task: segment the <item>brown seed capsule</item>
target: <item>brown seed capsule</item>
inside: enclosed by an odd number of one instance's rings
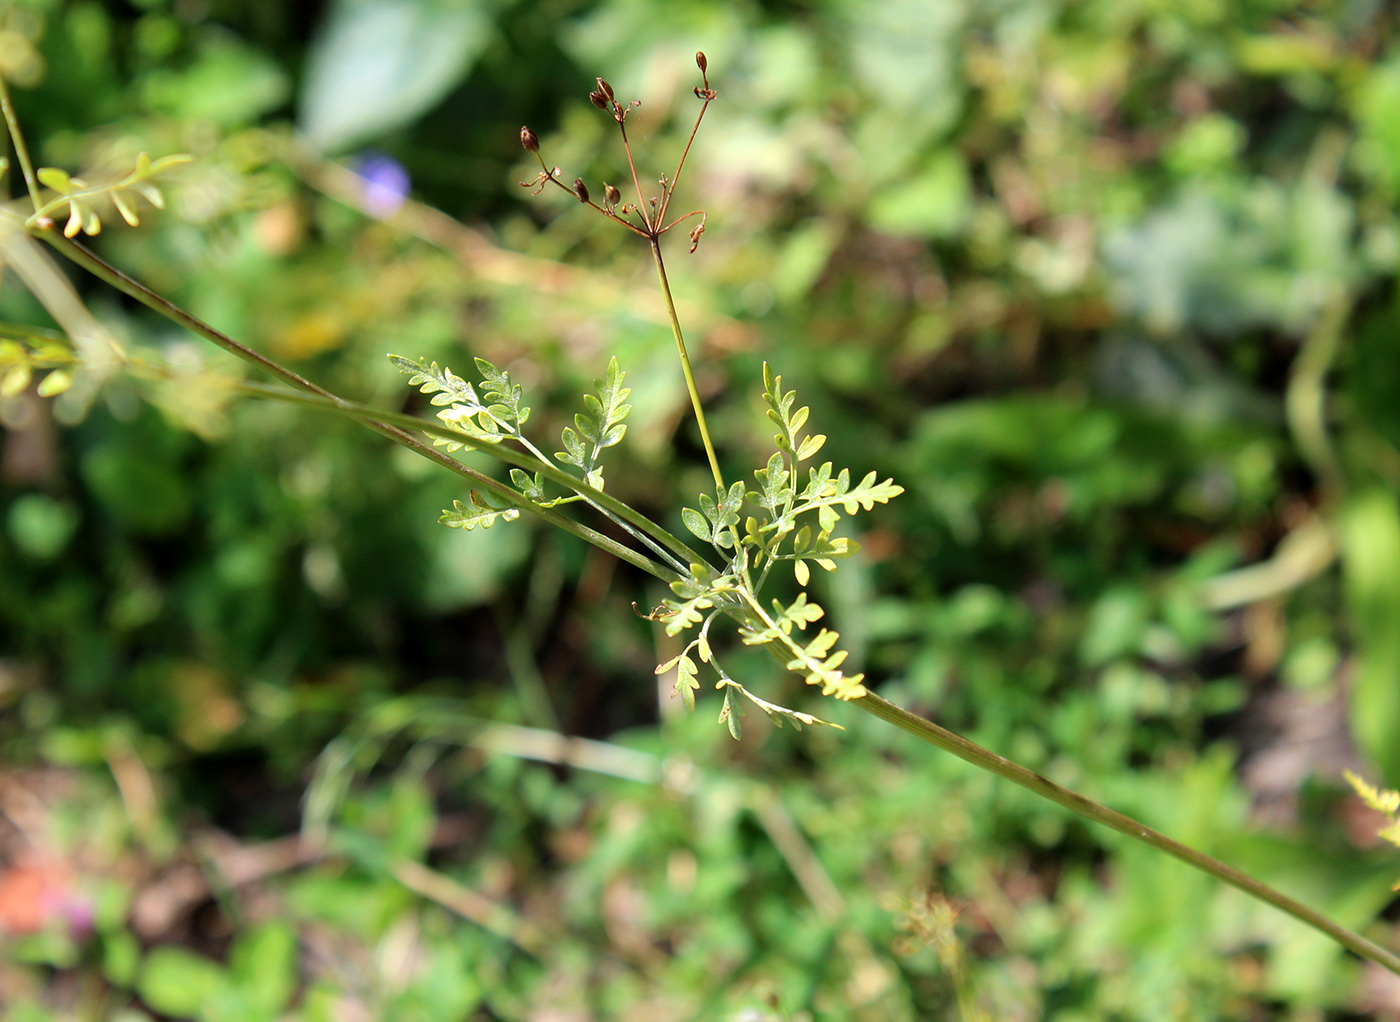
[[[589,94],[589,99],[595,106],[601,110],[608,110],[608,101],[604,94],[600,91],[594,91]]]
[[[600,77],[596,79],[599,89],[606,97],[610,101],[614,100],[615,96],[612,87]]]
[[[520,133],[520,137],[521,143],[525,150],[532,153],[537,153],[539,149],[539,141],[535,132],[527,126],[522,126]]]
[[[614,186],[610,184],[605,184],[605,196],[609,205],[615,206],[621,199],[620,191]]]
[[[572,187],[573,194],[577,197],[580,202],[587,203],[590,198],[588,190],[582,179],[576,177]]]
[[[707,72],[707,59],[703,51],[697,51],[695,56],[696,64],[703,74]]]

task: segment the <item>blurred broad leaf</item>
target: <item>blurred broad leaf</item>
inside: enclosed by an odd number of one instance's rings
[[[177,946],[161,945],[151,951],[144,961],[137,990],[148,1005],[163,1014],[183,1018],[192,1017],[226,985],[226,971],[210,959]]]
[[[297,946],[295,933],[287,923],[272,921],[241,936],[235,943],[231,952],[230,965],[232,976],[255,1006],[270,1015],[285,1009],[297,987]]]
[[[154,108],[179,119],[212,121],[224,127],[245,125],[282,104],[288,97],[290,90],[288,75],[272,59],[233,37],[220,34],[211,36],[201,48],[195,62],[183,71],[163,71],[151,75],[144,84],[145,99]]]
[[[875,193],[867,211],[869,223],[877,229],[894,235],[927,237],[945,237],[955,234],[964,223],[971,206],[971,188],[965,163],[955,151],[946,148],[933,155],[913,177]]]
[[[1369,69],[1354,98],[1353,113],[1361,128],[1362,158],[1373,172],[1394,192],[1400,185],[1400,119],[1394,115],[1400,104],[1400,56],[1392,56],[1390,60]]]
[[[490,25],[483,5],[469,0],[341,0],[332,7],[326,25],[308,53],[307,69],[300,99],[300,127],[313,142],[326,151],[338,151],[410,123],[448,93],[468,73],[487,42]]]

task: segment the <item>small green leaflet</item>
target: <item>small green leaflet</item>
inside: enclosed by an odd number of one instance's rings
[[[488,413],[513,436],[519,437],[521,428],[529,418],[531,409],[521,404],[524,388],[511,382],[509,372],[499,370],[493,363],[478,357],[473,359],[482,378],[482,391],[485,396]]]
[[[742,711],[735,700],[734,690],[735,686],[726,684],[723,705],[718,718],[719,722],[727,724],[729,732],[735,740],[739,740],[742,735],[741,719]]]
[[[794,412],[792,408],[796,397],[795,389],[784,393],[781,388],[782,377],[773,375],[766,361],[763,366],[764,396],[769,408],[766,414],[782,431],[774,437],[775,443],[781,452],[792,455],[798,463],[814,456],[821,448],[827,439],[824,434],[812,434],[799,442],[798,438],[799,432],[809,417],[810,407],[804,406]]]
[[[654,672],[658,675],[664,674],[674,666],[677,670],[677,676],[672,695],[679,694],[687,710],[693,712],[695,707],[695,693],[699,686],[697,675],[698,669],[693,659],[685,652],[671,660],[658,666]]]
[[[734,544],[731,528],[739,523],[739,514],[744,498],[744,484],[736,481],[727,491],[717,491],[718,500],[703,493],[698,497],[703,515],[690,508],[682,508],[682,519],[687,529],[703,541],[711,542],[721,548],[730,549]]]
[[[474,489],[469,495],[470,505],[465,505],[459,500],[454,500],[452,509],[444,510],[438,522],[449,527],[470,531],[479,526],[484,529],[490,529],[498,520],[511,521],[519,517],[520,511],[514,507],[494,507]]]
[[[556,460],[583,470],[587,484],[597,489],[603,489],[603,473],[597,462],[602,451],[620,442],[627,430],[623,422],[632,406],[625,402],[631,391],[623,385],[626,374],[621,370],[617,358],[610,359],[605,379],[593,381],[598,393],[585,395],[585,412],[575,416],[574,426],[564,428],[561,438],[565,451],[555,453]]]

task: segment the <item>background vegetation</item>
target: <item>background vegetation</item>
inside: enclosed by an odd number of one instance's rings
[[[1393,856],[1373,846],[1374,821],[1338,781],[1343,768],[1400,783],[1400,361],[1397,342],[1400,39],[1391,6],[1373,2],[838,0],[716,4],[671,0],[329,0],[328,4],[28,0],[0,12],[0,61],[38,161],[97,179],[141,150],[197,157],[170,185],[170,208],[93,240],[105,257],[214,324],[345,396],[421,411],[386,350],[464,368],[479,353],[526,383],[543,436],[554,436],[613,354],[628,371],[635,410],[608,489],[671,524],[709,481],[644,249],[558,193],[531,199],[519,125],[538,130],[547,160],[591,182],[621,178],[609,123],[586,100],[597,73],[632,98],[645,167],[672,167],[693,114],[691,53],[705,49],[717,90],[677,202],[708,209],[708,233],[694,257],[673,245],[671,271],[729,478],[765,461],[759,365],[768,359],[811,405],[832,459],[905,485],[822,595],[870,684],[988,746],[1247,870],[1393,947]],[[659,602],[656,582],[524,520],[470,535],[435,523],[459,483],[354,425],[292,408],[118,379],[79,422],[24,389],[0,403],[0,849],[0,997],[8,1019],[1055,1019],[1351,1019],[1400,1009],[1400,986],[1273,911],[820,697],[751,658],[744,684],[848,728],[774,731],[755,718],[735,744],[706,700],[687,718],[651,669],[680,650],[633,611]],[[127,342],[179,365],[244,370],[76,273],[89,306]],[[38,303],[7,277],[0,319],[51,327]],[[395,208],[400,167],[412,200]]]

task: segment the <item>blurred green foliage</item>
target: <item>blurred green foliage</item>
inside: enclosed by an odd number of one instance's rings
[[[709,211],[705,243],[670,269],[727,475],[746,475],[767,456],[758,366],[767,359],[809,402],[832,459],[904,484],[823,596],[869,684],[979,741],[1241,868],[1393,946],[1388,862],[1338,780],[1344,767],[1400,785],[1400,319],[1394,279],[1400,252],[1400,22],[1382,3],[846,0],[776,3],[334,0],[324,5],[24,0],[0,11],[0,60],[37,162],[96,179],[126,171],[139,151],[195,155],[169,186],[170,208],[92,240],[106,258],[212,323],[345,396],[420,411],[384,351],[464,366],[480,354],[526,385],[542,437],[555,436],[614,354],[629,375],[632,426],[609,466],[609,490],[671,525],[709,482],[644,252],[558,195],[528,196],[519,125],[537,129],[546,160],[592,183],[626,178],[608,123],[585,98],[597,73],[643,104],[633,116],[644,176],[672,167],[690,121],[693,50],[704,49],[717,90],[677,201]],[[703,691],[693,719],[659,696],[650,669],[680,651],[633,612],[659,602],[653,582],[523,520],[468,534],[436,524],[458,483],[347,423],[206,388],[117,379],[80,423],[58,424],[31,391],[0,401],[0,725],[8,789],[40,784],[38,822],[6,801],[8,867],[37,850],[63,863],[92,920],[3,937],[0,992],[8,1018],[200,1019],[1350,1019],[1396,1010],[1372,972],[1268,909],[863,718],[790,688],[781,700],[845,724],[843,733],[747,728],[736,746]],[[187,369],[244,370],[92,281],[74,278],[94,312],[125,342]],[[414,200],[383,221],[364,212],[363,183],[343,170],[375,152],[407,169]],[[36,301],[6,278],[0,320],[52,327]],[[272,856],[302,823],[304,796],[323,837],[303,858]],[[758,694],[777,684],[771,663],[731,653]],[[610,744],[539,747],[550,729]],[[272,857],[242,874],[233,847]]]

